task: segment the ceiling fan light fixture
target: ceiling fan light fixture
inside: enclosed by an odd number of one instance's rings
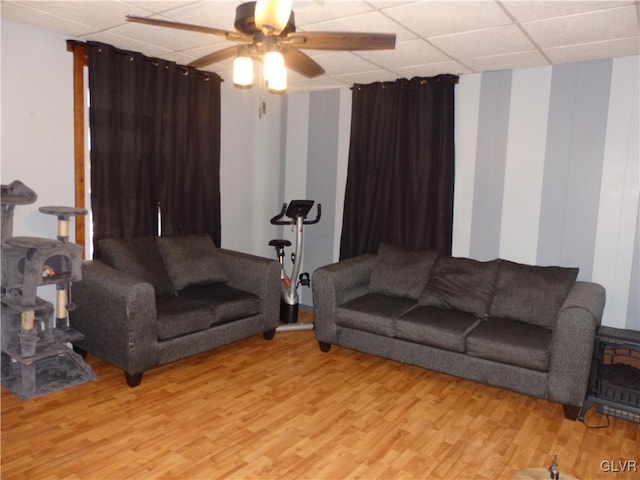
[[[284,30],[288,23],[292,9],[292,0],[257,0],[255,8],[254,18],[256,27],[268,34],[278,35]]]
[[[279,94],[285,93],[287,89],[287,72],[283,65],[283,68],[276,72],[272,77],[267,83],[267,86],[270,93]]]
[[[245,53],[241,53],[234,59],[233,66],[233,84],[238,88],[251,88],[253,83],[253,62],[250,56]]]
[[[284,71],[285,78],[286,76],[286,71],[283,54],[276,50],[265,52],[263,59],[263,77],[266,82],[271,82],[272,80],[276,80],[282,76]]]

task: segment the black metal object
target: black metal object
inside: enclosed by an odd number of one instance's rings
[[[635,422],[640,424],[640,331],[627,330],[608,327],[599,327],[595,339],[594,352],[589,387],[581,415],[581,420],[592,405],[596,403],[598,412]]]

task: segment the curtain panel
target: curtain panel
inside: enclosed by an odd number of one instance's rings
[[[158,235],[158,210],[161,214],[161,235],[208,234],[220,246],[220,77],[213,73],[204,72],[133,52],[123,51],[106,44],[87,42],[90,104],[89,113],[90,130],[91,193],[94,239]]]
[[[454,88],[459,78],[453,74],[427,78],[423,77],[363,85],[354,84],[353,93],[350,145],[340,250],[340,260],[367,253],[376,253],[381,241],[414,249],[437,249],[444,253],[451,254],[453,211],[454,164]]]

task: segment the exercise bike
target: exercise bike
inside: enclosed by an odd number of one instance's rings
[[[284,202],[281,212],[269,221],[274,225],[291,225],[296,227],[296,240],[295,251],[291,255],[293,267],[290,277],[286,274],[284,265],[285,247],[291,246],[291,241],[284,239],[272,239],[268,245],[275,247],[277,257],[281,266],[281,280],[282,284],[280,308],[280,319],[285,325],[280,326],[275,330],[280,331],[307,330],[315,328],[312,323],[297,323],[299,305],[298,286],[310,286],[310,278],[308,273],[300,273],[302,257],[304,232],[304,225],[317,224],[321,216],[321,205],[317,203],[317,212],[315,220],[306,220],[307,216],[314,204],[314,200],[292,200],[288,205]],[[286,215],[287,219],[283,219]]]

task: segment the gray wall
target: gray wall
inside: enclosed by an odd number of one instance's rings
[[[458,85],[456,119],[457,161],[454,254],[486,259],[498,256],[525,263],[580,267],[579,279],[596,281],[607,288],[607,303],[603,322],[610,326],[640,329],[638,275],[638,221],[640,162],[638,146],[639,60],[637,56],[582,63],[464,76]]]

